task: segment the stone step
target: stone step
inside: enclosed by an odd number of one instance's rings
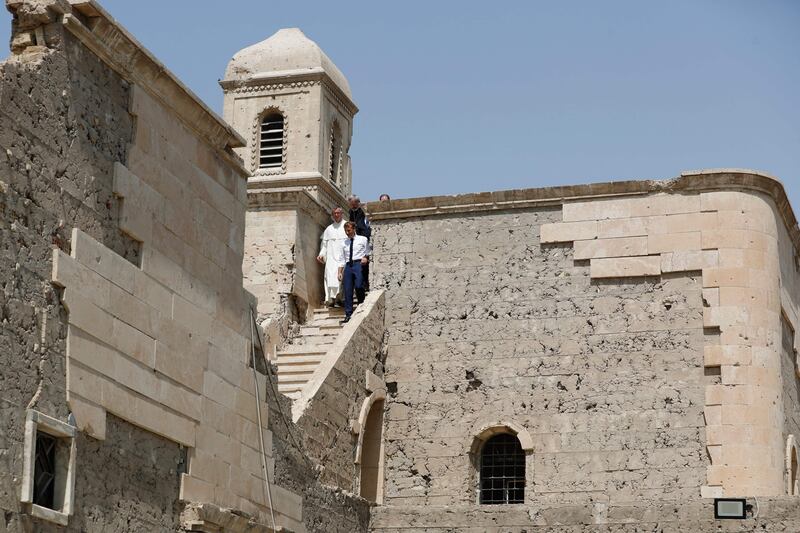
[[[329,346],[333,345],[337,338],[337,335],[331,334],[326,335],[324,334],[310,334],[308,335],[303,335],[296,337],[292,340],[292,345],[308,345]]]
[[[309,326],[301,326],[300,331],[300,336],[294,338],[296,339],[300,337],[312,335],[318,335],[335,338],[338,334],[338,328],[326,327],[322,329],[320,327],[308,325]]]
[[[342,319],[338,317],[319,317],[321,318],[316,318],[308,325],[317,327],[332,326],[339,327],[341,326],[340,322]]]
[[[327,353],[327,347],[323,346],[309,345],[296,345],[292,344],[287,346],[286,346],[277,352],[278,358],[285,355],[323,355]]]
[[[318,327],[321,332],[326,333],[330,332],[330,334],[337,335],[342,328],[342,325],[337,322],[336,324],[327,324],[319,325]]]
[[[309,379],[313,373],[313,370],[288,371],[278,372],[278,384],[297,384],[302,385],[308,382]]]
[[[304,354],[300,355],[291,355],[279,356],[276,362],[280,369],[281,365],[308,364],[313,364],[317,365],[324,359],[324,355],[318,354]]]
[[[285,383],[283,384],[279,384],[278,388],[278,392],[285,393],[283,394],[290,393],[297,391],[298,393],[302,392],[303,387],[306,383]]]
[[[330,308],[325,307],[325,308],[313,309],[314,317],[321,316],[344,316],[344,308],[340,307]]]
[[[283,394],[292,400],[300,399],[301,395],[301,390],[297,390],[293,389],[281,393],[283,393]]]
[[[319,362],[311,361],[312,362],[300,363],[295,363],[279,365],[279,375],[289,376],[290,375],[313,374],[319,366]]]

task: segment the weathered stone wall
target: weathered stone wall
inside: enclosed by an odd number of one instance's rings
[[[797,249],[794,245],[785,225],[778,225],[778,242],[780,277],[781,329],[780,335],[781,357],[781,374],[783,390],[782,400],[783,412],[783,436],[785,445],[785,485],[787,493],[796,495],[794,488],[796,479],[800,483],[799,473],[794,473],[795,479],[792,479],[791,463],[794,455],[796,464],[800,464],[798,453],[797,442],[800,437],[800,375],[798,364],[798,348],[800,348],[800,335],[796,334],[800,326],[800,264]],[[775,217],[779,217],[780,213],[776,210]],[[794,446],[789,445],[790,440],[794,442]],[[775,345],[779,342],[776,334]]]
[[[127,110],[130,89],[127,83],[55,23],[43,23],[20,14],[15,21],[16,36],[32,25],[40,26],[46,38],[46,47],[32,48],[0,64],[0,277],[2,285],[0,296],[0,388],[3,392],[0,408],[0,510],[0,531],[46,531],[57,528],[24,515],[19,502],[23,455],[23,436],[26,408],[33,408],[64,421],[67,417],[65,367],[67,316],[60,304],[57,289],[50,284],[52,246],[69,252],[71,229],[78,226],[128,261],[139,262],[139,244],[119,230],[120,201],[112,193],[113,162],[125,159],[132,134],[132,120]],[[180,469],[185,466],[185,453],[178,445],[111,416],[104,442],[79,434],[77,448],[76,501],[80,502],[67,530],[84,531],[176,530],[178,526],[178,511],[175,506]],[[114,476],[97,476],[112,471]]]
[[[800,381],[797,375],[796,355],[794,349],[794,333],[787,319],[782,319],[781,350],[781,359],[783,390],[784,436],[785,441],[791,434],[796,439],[800,438]]]
[[[558,207],[375,221],[375,285],[387,289],[386,326],[390,336],[385,378],[390,389],[387,400],[385,501],[390,505],[450,505],[476,502],[476,480],[469,448],[484,427],[512,422],[528,431],[534,443],[526,464],[527,487],[524,501],[535,504],[682,500],[697,497],[706,475],[703,410],[704,402],[702,296],[699,275],[691,273],[641,279],[591,280],[587,262],[576,260],[571,246],[539,244],[540,225],[562,220]]]
[[[597,503],[571,506],[541,505],[484,506],[416,507],[378,507],[373,510],[370,530],[377,533],[448,533],[456,531],[474,533],[640,533],[647,532],[670,533],[750,533],[756,531],[775,533],[793,533],[800,530],[800,510],[794,497],[751,499],[747,500],[747,518],[743,520],[714,520],[713,515],[713,499],[694,499],[681,504],[652,502],[632,502],[622,505]]]
[[[292,422],[292,412],[291,399],[276,392],[277,384],[268,389],[269,419],[269,428],[272,432],[272,452],[275,459],[275,482],[303,496],[303,524],[308,532],[345,533],[367,533],[370,516],[370,503],[344,490],[321,482],[319,477],[324,473],[318,462],[308,458],[314,455],[313,451],[307,448],[307,441],[301,428]],[[273,376],[277,373],[273,366]]]
[[[353,319],[330,349],[293,407],[294,417],[303,434],[304,445],[311,457],[323,467],[320,477],[321,482],[356,492],[358,473],[354,463],[358,438],[352,431],[354,422],[358,420],[362,404],[369,394],[367,379],[367,372],[381,371],[381,361],[384,326],[384,292],[375,290],[371,292],[353,315]]]
[[[249,367],[250,307],[254,302],[241,287],[246,195],[245,172],[230,147],[243,144],[233,130],[206,108],[96,4],[53,2],[8,2],[16,11],[13,59],[2,65],[0,128],[3,251],[2,344],[7,372],[2,372],[4,447],[1,490],[5,529],[47,528],[28,517],[19,501],[25,409],[34,408],[63,421],[70,412],[79,431],[75,509],[68,528],[83,531],[161,531],[182,528],[179,502],[193,502],[193,509],[234,509],[236,514],[207,512],[204,516],[263,529],[271,515],[264,492],[255,389],[266,390],[266,377],[255,379]],[[302,496],[275,484],[271,492],[277,525],[304,532]],[[274,470],[270,431],[264,430],[268,470]],[[262,395],[263,424],[270,422]]]
[[[605,524],[613,508],[638,510],[625,520],[640,526],[667,521],[641,508],[642,502],[673,501],[679,509],[703,496],[778,496],[790,490],[786,436],[796,430],[796,373],[798,306],[798,254],[800,229],[779,181],[754,171],[724,169],[688,173],[666,182],[625,182],[403,200],[369,205],[376,229],[376,248],[390,255],[376,254],[376,271],[389,292],[386,317],[391,341],[386,373],[390,392],[387,447],[393,446],[393,426],[410,435],[411,444],[400,443],[388,451],[387,492],[391,506],[376,510],[372,527],[402,530],[405,523],[382,520],[406,511],[419,513],[418,527],[435,531],[444,524],[468,531],[474,522],[453,520],[462,513],[498,526],[522,527],[514,509],[525,509],[532,516],[546,507],[554,518],[572,513],[566,505],[575,506],[581,526],[566,530],[582,531]],[[493,412],[492,395],[448,403],[455,391],[441,388],[435,378],[452,366],[462,373],[473,396],[488,382],[472,367],[457,367],[467,349],[479,360],[487,358],[484,346],[495,335],[512,341],[500,349],[514,355],[534,350],[559,354],[565,344],[576,352],[550,377],[550,366],[536,366],[536,380],[558,380],[556,388],[571,393],[555,402],[547,396],[527,398],[528,361],[520,361],[489,373],[490,385],[502,371],[513,392],[502,407],[508,418],[485,422],[524,432],[533,457],[528,459],[527,507],[445,509],[454,497],[434,498],[428,494],[443,469],[431,473],[449,453],[448,433],[463,404],[487,405],[483,410]],[[622,405],[622,418],[614,420],[600,413],[579,425],[597,429],[581,438],[577,464],[551,462],[536,470],[538,450],[568,452],[576,426],[571,412],[553,422],[540,414],[526,423],[527,412],[555,404],[558,409],[573,409],[587,385],[585,376],[612,378],[598,388],[590,409],[611,407],[630,390],[635,392],[629,405]],[[635,427],[625,417],[645,412],[641,400],[654,398],[645,425],[665,423],[660,434],[641,429],[635,438],[648,441],[639,454],[627,451],[638,446],[623,440],[620,462],[605,454],[619,432]],[[617,355],[605,369],[592,367],[599,357],[581,358],[610,348],[612,353],[638,352],[636,374],[651,381],[650,386],[629,381],[628,357]],[[767,531],[797,530],[783,503],[759,515]],[[655,359],[662,348],[656,343],[644,348],[636,347],[652,331],[660,331],[681,362]],[[431,379],[430,392],[440,394],[444,409],[431,401],[421,409],[416,399],[425,396],[424,381],[403,395],[404,382]],[[470,467],[466,435],[458,477],[442,484],[475,489],[462,479]],[[711,530],[716,524],[695,519],[676,517],[673,529]],[[548,271],[536,264],[537,254],[563,254],[561,268]],[[524,287],[497,285],[523,267],[532,274]],[[453,327],[454,316],[466,321],[482,312],[489,334],[476,327]],[[452,285],[447,306],[439,295],[440,272],[448,268]],[[443,340],[448,364],[423,358]],[[528,221],[531,212],[549,213],[555,220]],[[599,471],[606,475],[607,487],[594,493]],[[530,319],[526,328],[510,328],[508,320]],[[482,297],[463,305],[462,296],[483,290]],[[562,299],[574,297],[592,304],[583,308]],[[542,440],[541,428],[553,428],[554,439]],[[670,387],[677,393],[657,401],[658,394]],[[728,524],[733,530],[750,529],[752,524]],[[474,240],[477,250],[470,254],[464,241]],[[690,343],[674,342],[683,329]],[[608,338],[597,345],[591,341],[598,334]],[[533,294],[533,306],[518,294]],[[542,281],[557,285],[536,291]],[[476,263],[482,270],[461,274]],[[489,221],[481,228],[470,227],[478,220]],[[641,467],[654,473],[638,478]],[[526,248],[532,234],[540,240]],[[503,224],[492,223],[495,217],[505,217]],[[571,321],[583,315],[586,324]],[[407,298],[393,299],[398,290]],[[551,484],[556,490],[539,493]]]
[[[245,285],[258,299],[258,315],[264,318],[283,319],[287,322],[305,322],[311,310],[320,306],[323,299],[323,268],[316,260],[320,244],[320,237],[330,220],[329,212],[304,191],[265,192],[251,191],[249,195],[249,205],[245,235],[243,272]]]

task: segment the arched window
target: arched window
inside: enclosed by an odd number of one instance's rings
[[[798,451],[794,435],[790,434],[787,438],[785,457],[785,473],[787,481],[787,494],[791,496],[796,496],[800,495],[800,466],[798,463]]]
[[[501,433],[491,437],[484,443],[480,453],[480,486],[479,491],[481,504],[512,504],[524,502],[525,475],[525,454],[517,437],[508,433]]]
[[[367,500],[382,503],[383,481],[383,449],[382,434],[384,410],[384,400],[380,399],[372,403],[362,431],[363,437],[360,459],[361,468],[360,479],[360,495]]]
[[[284,118],[282,114],[275,112],[266,114],[261,123],[259,153],[259,169],[280,168],[283,164]]]
[[[341,166],[341,135],[339,129],[338,123],[334,122],[331,129],[329,152],[329,180],[335,184],[339,184],[340,180]]]

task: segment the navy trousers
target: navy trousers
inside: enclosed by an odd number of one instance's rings
[[[345,263],[343,274],[343,283],[345,312],[346,316],[350,316],[353,311],[353,292],[355,288],[358,303],[364,302],[365,292],[362,273],[362,265],[360,260],[354,260],[352,264]]]

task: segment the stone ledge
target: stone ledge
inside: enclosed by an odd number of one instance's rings
[[[470,531],[503,529],[524,528],[528,531],[584,531],[609,531],[662,531],[652,526],[670,526],[664,531],[718,531],[719,521],[714,520],[712,499],[700,498],[698,493],[698,499],[691,501],[637,501],[613,503],[605,502],[583,505],[539,505],[535,502],[523,504],[498,506],[461,505],[443,507],[431,506],[381,506],[373,508],[370,531],[397,530],[451,531],[468,527]],[[783,520],[794,526],[800,523],[800,508],[796,497],[748,499],[748,505],[759,512],[757,519],[750,516],[744,520],[731,523],[725,531],[754,531],[763,524],[780,524]],[[583,529],[574,529],[580,526],[588,526]]]
[[[800,230],[796,216],[790,204],[783,185],[777,178],[761,172],[747,169],[708,169],[682,172],[679,177],[667,180],[648,180],[611,182],[473,193],[445,196],[434,196],[392,200],[388,202],[370,202],[366,208],[372,221],[376,221],[473,212],[485,212],[546,206],[560,206],[569,201],[601,199],[629,196],[642,196],[653,193],[692,193],[719,190],[753,190],[769,195],[774,201],[790,234],[796,249],[800,250]]]
[[[227,92],[239,90],[255,93],[261,91],[263,87],[272,86],[283,86],[287,89],[292,88],[292,84],[301,84],[305,82],[319,83],[335,94],[345,105],[349,112],[355,115],[359,110],[350,96],[343,91],[332,77],[323,68],[311,68],[258,73],[247,79],[228,79],[219,81],[220,86]]]
[[[265,524],[257,522],[247,514],[240,511],[220,507],[207,503],[188,503],[181,515],[182,527],[187,531],[212,533],[220,532],[233,533],[291,533],[293,531],[280,526],[273,528]]]
[[[235,130],[216,114],[94,0],[69,0],[69,11],[56,0],[47,0],[63,14],[63,25],[103,61],[126,78],[147,87],[168,108],[173,110],[186,124],[224,154],[242,170],[242,176],[246,175],[241,162],[229,149],[243,146],[247,143]]]

